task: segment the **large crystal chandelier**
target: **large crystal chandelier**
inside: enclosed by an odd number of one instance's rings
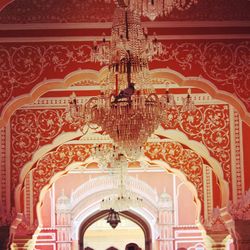
[[[140,15],[148,17],[150,20],[154,20],[157,16],[166,16],[170,14],[174,9],[178,9],[176,10],[181,11],[187,10],[193,5],[197,4],[199,0],[114,0],[117,6],[123,7],[124,8],[128,8],[136,12]],[[111,0],[104,0],[107,2],[111,2]]]
[[[152,60],[154,56],[162,53],[162,44],[158,42],[155,36],[151,38],[148,36],[147,29],[143,29],[141,25],[140,17],[136,12],[123,8],[118,8],[115,10],[111,32],[111,40],[108,42],[104,36],[102,43],[97,44],[95,41],[92,56],[92,61],[99,62],[102,64],[108,65],[109,71],[106,82],[108,86],[104,86],[104,90],[111,92],[117,96],[119,91],[128,87],[132,84],[136,84],[137,91],[141,88],[146,89],[152,87],[144,85],[147,85],[149,81],[148,66],[148,62]],[[113,91],[115,87],[115,94]]]
[[[147,84],[149,79],[148,63],[156,54],[160,54],[162,50],[161,43],[158,42],[156,38],[150,39],[146,31],[142,29],[139,14],[126,8],[117,8],[114,15],[110,42],[105,39],[99,44],[95,43],[93,49],[92,60],[108,65],[108,73],[107,78],[101,86],[101,93],[99,96],[90,98],[87,102],[81,104],[74,93],[70,98],[67,116],[68,120],[77,123],[82,131],[86,133],[89,128],[96,128],[101,127],[104,133],[109,135],[118,151],[130,158],[135,159],[139,156],[143,145],[151,134],[157,129],[161,122],[165,120],[168,111],[176,108],[174,99],[166,89],[166,95],[158,96],[151,85]],[[186,99],[185,107],[187,111],[195,109],[190,93]]]

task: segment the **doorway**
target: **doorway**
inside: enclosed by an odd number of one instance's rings
[[[114,230],[106,220],[108,211],[101,211],[87,219],[81,226],[81,230],[79,234],[79,250],[89,249],[100,250],[106,249],[113,250],[117,249],[122,250],[151,250],[151,234],[148,225],[142,219],[128,211],[119,213],[120,217],[121,223],[120,222]]]

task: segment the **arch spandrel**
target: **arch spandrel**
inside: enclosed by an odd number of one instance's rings
[[[147,151],[145,154],[152,162],[156,162],[159,167],[165,162],[165,166],[169,164],[174,170],[176,168],[186,176],[187,181],[193,184],[197,192],[199,200],[203,201],[203,193],[202,174],[203,162],[200,156],[192,150],[183,148],[181,144],[174,142],[167,142],[163,143],[147,143]],[[68,166],[72,164],[79,164],[83,166],[81,162],[84,164],[84,159],[87,160],[90,155],[91,145],[81,144],[77,145],[77,144],[70,145],[69,143],[61,146],[54,151],[49,153],[42,159],[41,158],[36,167],[32,170],[33,178],[33,182],[36,183],[33,190],[34,196],[33,198],[34,206],[40,201],[41,203],[41,197],[38,197],[46,186],[49,187],[54,176],[59,176],[65,173],[69,170]],[[175,157],[166,156],[165,150],[168,152],[173,151],[173,156],[178,153],[177,162]],[[158,155],[153,154],[155,146],[157,147]],[[227,190],[227,186],[223,185],[223,190]],[[39,182],[42,176],[44,182]],[[150,148],[154,149],[150,152]],[[224,180],[221,180],[222,184]]]

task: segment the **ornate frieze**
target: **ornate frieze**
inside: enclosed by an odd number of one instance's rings
[[[65,119],[65,109],[49,109],[43,110],[26,109],[24,110],[18,110],[12,118],[11,121],[11,126],[12,158],[11,156],[12,164],[12,187],[14,187],[17,183],[19,175],[21,170],[28,161],[30,161],[35,151],[44,145],[52,143],[55,138],[62,133],[72,131],[76,131],[78,127],[74,124],[68,123]]]
[[[1,64],[0,69],[0,111],[12,97],[13,98],[23,94],[29,94],[32,88],[46,79],[63,79],[68,74],[75,70],[88,67],[86,63],[90,62],[90,56],[91,46],[87,43],[78,43],[72,44],[58,43],[49,45],[45,44],[33,44],[17,45],[13,46],[9,44],[7,45],[0,45],[0,60]]]
[[[235,95],[243,102],[249,113],[250,109],[250,90],[248,86],[250,85],[250,67],[249,63],[250,57],[250,44],[249,40],[241,41],[220,41],[198,42],[190,41],[192,42],[178,41],[164,41],[163,52],[160,56],[154,58],[155,61],[160,61],[163,66],[169,67],[181,73],[186,76],[190,75],[195,76],[200,76],[211,81],[219,90],[222,90]]]
[[[175,112],[171,111],[167,116],[166,122],[162,124],[165,129],[177,129],[183,132],[191,139],[201,142],[209,151],[212,157],[216,158],[221,164],[227,180],[231,183],[231,167],[230,144],[230,130],[229,109],[229,105],[212,105],[207,105],[197,106],[197,110],[193,114],[182,112]]]
[[[12,187],[16,185],[20,171],[25,164],[30,161],[33,155],[38,149],[44,145],[51,144],[54,139],[60,134],[65,132],[76,131],[78,127],[73,124],[69,124],[65,119],[64,110],[59,108],[55,109],[25,109],[17,111],[11,120],[11,130],[12,152],[11,156],[12,162]],[[168,117],[168,122],[162,125],[167,129],[177,129],[189,135],[189,138],[202,142],[208,149],[213,157],[215,157],[221,164],[226,177],[229,179],[230,175],[230,157],[229,134],[228,105],[209,105],[199,106],[194,116],[184,117],[180,123],[178,119]]]
[[[29,0],[18,0],[20,1],[15,1],[3,10],[0,16],[0,23],[62,23],[103,22],[112,21],[112,15],[109,14],[114,12],[114,6],[113,1],[103,1],[83,0],[85,1],[77,0],[73,0],[61,1],[59,5],[57,1],[49,0],[45,1]],[[236,1],[230,0],[208,0],[206,1],[198,1],[197,5],[191,7],[189,10],[181,11],[174,10],[166,17],[159,17],[155,20],[168,20],[185,21],[208,20],[214,21],[215,20],[221,21],[226,20],[249,20],[249,2],[246,0],[240,0]]]
[[[222,41],[175,41],[163,41],[163,52],[161,56],[156,57],[149,67],[154,68],[158,68],[160,63],[160,68],[169,68],[186,76],[198,77],[208,80],[219,90],[224,91],[230,95],[233,94],[244,104],[248,111],[250,110],[250,97],[249,82],[250,68],[249,64],[250,52],[249,40],[243,41],[234,40]],[[85,68],[100,69],[100,65],[95,63],[90,63],[90,55],[92,44],[85,42],[59,42],[51,44],[39,43],[12,44],[0,45],[0,59],[1,63],[0,70],[0,110],[2,111],[9,101],[13,101],[13,98],[30,93],[32,89],[40,84],[46,79],[62,79],[70,73]]]

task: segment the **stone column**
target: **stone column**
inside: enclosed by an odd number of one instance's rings
[[[226,239],[228,235],[228,231],[222,232],[223,231],[219,232],[209,231],[208,229],[207,234],[209,242],[206,242],[206,247],[207,245],[208,249],[219,250],[226,250]]]
[[[235,230],[233,235],[234,241],[235,250],[250,250],[250,220],[244,220],[236,219],[235,222]]]
[[[237,203],[229,202],[228,207],[228,209],[234,220],[234,228],[232,231],[232,235],[234,242],[235,250],[250,250],[250,189],[248,189],[240,198]]]
[[[173,232],[174,218],[173,201],[171,196],[164,190],[164,192],[159,196],[158,209],[158,224],[159,236],[158,240],[159,244],[159,249],[163,249],[167,248],[168,250],[172,250],[174,249],[173,242]]]
[[[0,227],[0,249],[3,250],[8,250],[9,248],[9,242],[10,226],[8,225],[3,225],[1,226]]]
[[[3,250],[10,249],[10,245],[12,241],[11,224],[14,219],[15,219],[16,215],[15,209],[13,207],[11,213],[9,213],[4,209],[0,208],[0,249]]]
[[[206,231],[205,243],[207,248],[207,249],[220,250],[226,250],[226,242],[228,235],[229,237],[229,232],[225,225],[225,224],[220,214],[220,209],[218,208],[214,208],[212,217],[206,222],[204,223],[204,227]]]
[[[31,250],[35,249],[35,239],[33,239],[33,236],[35,232],[38,225],[35,223],[34,225],[30,225],[23,214],[22,213],[18,213],[16,218],[13,222],[10,228],[11,248],[9,249],[22,250]]]

